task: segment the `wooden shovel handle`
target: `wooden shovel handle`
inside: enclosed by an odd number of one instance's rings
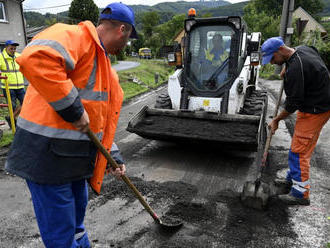
[[[270,145],[273,134],[272,135],[271,131],[267,138],[264,150],[263,159],[262,157],[262,162],[261,166],[264,167],[266,166],[266,162],[268,154],[268,152]],[[275,108],[273,116],[274,119],[277,115],[278,111],[282,96],[283,92],[284,85],[284,81],[282,81],[280,91],[279,90],[279,95]]]
[[[155,221],[159,223],[160,221],[159,217],[157,215],[154,211],[145,200],[141,194],[126,175],[122,175],[121,177],[124,182],[129,186],[136,196],[141,203],[144,207],[149,213]],[[100,141],[92,131],[88,128],[87,134],[90,139],[97,147],[105,157],[110,165],[111,166],[115,169],[119,167],[115,160],[113,159],[109,153],[105,148]]]

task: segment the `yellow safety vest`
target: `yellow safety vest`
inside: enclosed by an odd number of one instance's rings
[[[221,54],[219,59],[214,59],[215,55],[211,53],[212,49],[210,48],[208,49],[204,49],[205,56],[206,60],[210,61],[211,62],[213,66],[218,66],[222,65],[223,62],[229,57],[229,53],[226,51],[223,52],[223,54]]]
[[[9,56],[5,48],[2,53],[0,55],[0,67],[1,75],[3,76],[7,76],[8,78],[9,89],[19,89],[24,88],[24,81],[22,73],[19,70],[19,66],[16,62],[16,58],[20,56],[20,54],[15,52],[14,57]],[[5,84],[4,80],[1,80],[1,88],[5,88]]]

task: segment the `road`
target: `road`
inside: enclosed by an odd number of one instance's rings
[[[118,61],[118,64],[113,65],[112,67],[117,71],[121,71],[134,68],[140,65],[140,63],[139,62],[131,61]]]
[[[228,151],[224,147],[208,146],[201,147],[195,144],[176,144],[158,141],[146,140],[134,134],[128,133],[125,129],[130,118],[144,105],[153,106],[157,94],[167,89],[162,87],[156,91],[146,94],[123,106],[121,113],[115,140],[121,149],[128,168],[128,175],[159,216],[178,215],[185,225],[177,232],[169,233],[156,227],[152,219],[130,192],[124,183],[107,176],[100,197],[91,193],[85,224],[94,248],[119,247],[139,247],[144,248],[175,247],[204,248],[223,247],[326,247],[330,240],[330,182],[328,176],[330,172],[330,143],[328,139],[330,132],[329,122],[324,129],[312,160],[311,176],[312,190],[310,207],[287,207],[277,203],[275,198],[270,200],[270,206],[266,211],[260,211],[247,208],[242,205],[239,198],[243,183],[254,176],[257,170],[252,164],[255,154],[232,150]],[[0,247],[43,248],[38,232],[29,195],[24,183],[21,179],[0,172],[0,186],[1,206],[0,219],[2,224],[0,230]],[[292,133],[292,119],[282,123],[272,142],[269,158],[268,175],[271,181],[276,174],[282,174],[287,165],[286,161]],[[261,86],[270,90],[269,116],[274,110],[274,105],[280,83],[276,81],[263,81]],[[5,151],[3,151],[1,167],[5,158]]]

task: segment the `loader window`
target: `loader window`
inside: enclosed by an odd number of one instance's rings
[[[214,26],[199,26],[192,30],[190,34],[189,45],[189,50],[190,60],[188,72],[188,76],[194,87],[202,91],[216,91],[228,81],[228,69],[229,65],[228,61],[230,52],[231,43],[231,39],[234,33],[234,32],[230,26]]]

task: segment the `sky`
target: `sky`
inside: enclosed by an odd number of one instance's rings
[[[51,0],[25,0],[23,3],[23,9],[26,11],[35,11],[44,14],[47,12],[54,13],[54,14],[60,12],[68,10],[70,6],[70,4],[72,0],[59,0],[55,1]],[[178,0],[94,0],[94,2],[99,8],[103,8],[108,4],[114,1],[120,1],[128,5],[135,5],[139,4],[148,5],[154,5],[163,2],[174,2]],[[248,1],[246,0],[225,0],[232,3],[235,3],[244,1]],[[190,1],[199,1],[197,0],[187,0]],[[59,6],[60,7],[55,7],[55,6]],[[51,7],[53,8],[48,8]]]

